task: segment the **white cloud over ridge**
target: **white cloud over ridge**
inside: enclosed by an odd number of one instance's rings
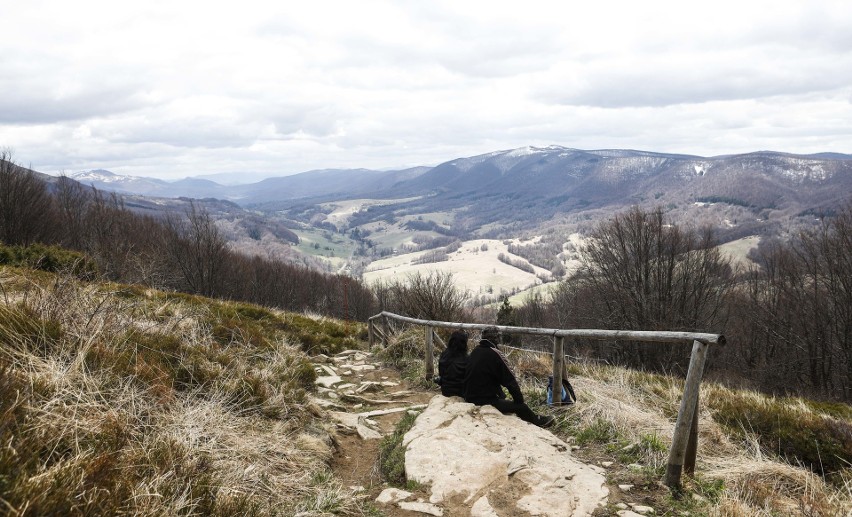
[[[565,2],[433,2],[395,1],[239,2],[157,1],[125,7],[121,2],[34,0],[4,6],[4,31],[0,32],[0,146],[11,147],[20,161],[44,171],[102,168],[130,174],[177,178],[189,175],[239,171],[265,172],[274,175],[328,167],[374,168],[436,163],[457,157],[519,146],[557,144],[580,148],[629,148],[703,155],[725,154],[766,149],[794,152],[852,151],[852,5],[842,1],[720,2],[711,3],[606,1],[580,6]]]

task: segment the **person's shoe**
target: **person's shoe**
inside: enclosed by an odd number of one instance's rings
[[[555,418],[552,416],[546,415],[548,416],[538,416],[537,419],[536,425],[543,428],[548,428],[552,426],[555,422]]]

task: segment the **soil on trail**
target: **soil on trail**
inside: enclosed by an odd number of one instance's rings
[[[364,351],[348,350],[330,358],[314,357],[314,363],[318,374],[316,403],[326,409],[336,425],[336,450],[331,465],[335,476],[345,489],[351,490],[352,496],[371,503],[386,517],[423,517],[430,514],[454,517],[471,515],[470,500],[457,497],[446,498],[437,506],[428,504],[431,494],[428,485],[405,491],[411,493],[403,502],[391,501],[384,505],[376,500],[390,486],[382,480],[378,465],[381,439],[392,434],[400,420],[410,411],[422,411],[440,391],[412,388],[405,379],[401,379],[399,371],[384,366],[379,359]],[[499,497],[488,497],[488,504],[503,517],[523,517],[531,514],[514,506],[527,488],[517,484],[515,478],[511,478],[495,492]],[[421,511],[403,508],[410,508],[421,505]]]
[[[378,359],[363,351],[346,351],[323,362],[320,358],[315,363],[319,376],[317,380],[319,396],[316,402],[328,410],[337,423],[336,451],[331,465],[335,475],[345,487],[352,489],[354,494],[373,502],[388,485],[382,481],[378,466],[379,446],[381,438],[392,433],[398,423],[409,410],[422,409],[437,392],[411,389],[406,381],[400,378],[398,370],[384,367]],[[374,504],[388,517],[424,517],[422,513],[403,510],[394,505]],[[422,496],[428,499],[428,494],[424,492]]]
[[[374,487],[382,483],[378,470],[377,462],[380,439],[363,440],[357,433],[349,433],[340,433],[338,440],[338,450],[332,464],[335,474],[349,486]],[[374,371],[344,377],[344,382],[356,384],[360,381],[385,382],[395,382],[400,384],[392,392],[410,392],[403,397],[393,399],[395,403],[378,406],[366,406],[362,403],[342,402],[347,411],[356,414],[370,411],[417,406],[427,403],[435,393],[414,391],[410,390],[406,382],[400,379],[399,373],[395,370],[380,367]],[[392,433],[395,427],[405,414],[405,410],[383,415],[373,416],[369,418],[378,423],[378,430],[384,436]],[[377,400],[387,393],[379,392],[374,395]]]

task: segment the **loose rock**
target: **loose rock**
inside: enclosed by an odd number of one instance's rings
[[[412,493],[396,488],[387,488],[381,492],[381,494],[377,497],[375,501],[382,504],[391,504],[399,502],[411,497]]]
[[[331,375],[329,376],[321,376],[316,379],[315,383],[324,387],[329,388],[334,385],[338,383],[342,382],[342,377],[335,375]]]
[[[359,372],[375,370],[377,366],[370,364],[363,364],[361,365],[353,365],[349,366],[349,369],[354,372]]]
[[[411,511],[417,512],[438,517],[443,517],[444,514],[443,509],[433,504],[422,502],[400,502],[398,505],[401,509]]]
[[[322,369],[327,375],[332,376],[336,376],[338,375],[337,371],[330,367],[325,365],[319,365],[320,369]]]
[[[361,394],[367,392],[373,393],[383,391],[383,387],[381,383],[370,381],[365,381],[358,386],[355,391],[356,394]]]
[[[621,510],[615,514],[619,517],[642,517],[642,515],[634,512],[630,510]]]
[[[654,508],[648,506],[635,504],[631,504],[632,509],[636,512],[643,515],[654,514],[655,512]]]

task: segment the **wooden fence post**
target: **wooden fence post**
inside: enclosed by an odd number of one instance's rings
[[[553,377],[552,390],[552,400],[554,405],[560,405],[562,401],[562,377],[564,366],[564,337],[554,337],[553,354],[553,362],[552,373]]]
[[[683,394],[675,428],[666,473],[665,484],[671,488],[679,489],[689,435],[694,418],[697,419],[697,404],[700,385],[707,353],[708,345],[698,341],[694,341],[691,357]]]
[[[690,431],[684,461],[684,472],[689,476],[694,477],[696,460],[697,458],[698,432],[700,399],[701,398],[697,396]]]
[[[426,348],[425,357],[425,370],[426,368],[425,376],[427,380],[431,380],[434,376],[433,339],[433,327],[429,326],[425,326],[425,333]]]
[[[368,319],[368,336],[369,348],[372,350],[374,346],[375,342],[374,323],[372,319]]]

